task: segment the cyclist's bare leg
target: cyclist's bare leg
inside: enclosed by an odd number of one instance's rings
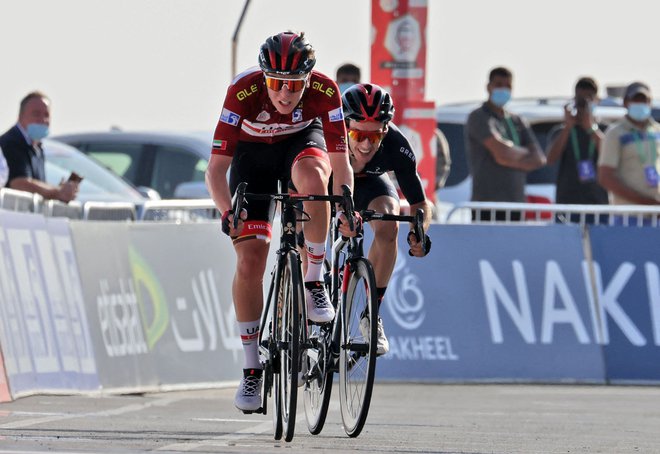
[[[291,171],[291,175],[294,185],[300,193],[326,195],[328,190],[328,185],[331,172],[331,168],[328,161],[315,156],[309,156],[297,160],[293,166]],[[304,224],[304,232],[306,240],[315,243],[325,243],[327,235],[330,216],[330,207],[328,203],[308,202],[304,202],[304,210],[309,214],[311,219]]]
[[[373,266],[376,279],[376,285],[381,288],[387,286],[395,265],[397,254],[398,223],[390,221],[381,221],[375,220],[369,222],[374,234],[374,240],[369,250],[368,257]],[[398,215],[400,210],[398,201],[391,197],[384,195],[376,198],[369,203],[368,209],[382,213]]]
[[[263,306],[263,278],[265,271],[267,256],[269,248],[269,243],[261,239],[250,239],[235,244],[235,248],[237,256],[237,265],[232,287],[233,298],[236,313],[236,317],[239,322],[245,322],[260,319]]]

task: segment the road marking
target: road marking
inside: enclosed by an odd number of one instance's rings
[[[174,402],[184,399],[184,397],[166,397],[142,404],[134,404],[114,409],[96,412],[65,414],[59,414],[37,418],[28,419],[2,424],[0,424],[0,429],[15,429],[28,427],[41,424],[84,417],[109,416],[115,416],[142,410],[146,408],[157,406],[166,406]]]
[[[210,446],[227,446],[230,442],[251,437],[256,434],[272,431],[273,427],[273,421],[267,421],[253,426],[242,429],[232,433],[203,440],[193,442],[175,443],[157,449],[157,451],[189,451]]]

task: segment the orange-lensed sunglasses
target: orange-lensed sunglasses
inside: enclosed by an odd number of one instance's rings
[[[286,85],[290,92],[297,92],[303,89],[307,82],[307,78],[299,79],[289,79],[281,78],[265,75],[266,86],[272,90],[279,91]]]
[[[382,140],[385,135],[386,135],[387,131],[380,130],[376,131],[367,131],[352,129],[348,129],[347,132],[350,138],[357,142],[361,142],[367,139],[373,144],[374,144]]]

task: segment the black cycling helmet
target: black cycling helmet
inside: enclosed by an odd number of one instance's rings
[[[303,32],[299,34],[292,32],[283,32],[269,37],[261,47],[259,55],[259,64],[263,72],[285,75],[300,75],[310,73],[316,62],[314,49],[305,37]]]
[[[392,120],[395,110],[389,93],[379,86],[374,84],[357,84],[348,88],[342,95],[343,113],[345,120],[351,119],[357,121],[375,121],[387,123]]]

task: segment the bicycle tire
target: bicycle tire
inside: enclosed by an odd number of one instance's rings
[[[345,296],[341,324],[341,336],[339,366],[339,383],[340,405],[343,426],[347,435],[351,437],[358,437],[367,419],[374,382],[377,347],[377,336],[378,310],[376,284],[373,269],[368,259],[360,258],[351,264],[351,272]],[[369,313],[367,328],[365,333],[361,333],[360,322],[365,313]]]
[[[282,416],[282,404],[281,389],[279,385],[280,376],[279,357],[279,352],[277,348],[281,322],[278,309],[279,305],[282,285],[282,279],[277,278],[281,274],[277,268],[273,274],[267,302],[264,314],[265,319],[262,325],[262,329],[268,328],[268,336],[265,342],[268,353],[264,366],[264,392],[263,401],[267,402],[267,394],[272,396],[273,400],[273,407],[271,411],[273,420],[273,424],[274,440],[281,440],[283,431]],[[264,335],[264,331],[261,331],[260,336]],[[266,404],[264,404],[264,411],[266,408]]]
[[[332,349],[331,345],[332,341],[334,323],[323,326],[308,324],[308,338],[312,347],[306,356],[308,378],[304,390],[304,405],[307,424],[309,432],[314,435],[318,435],[322,431],[327,416],[333,383]],[[323,262],[323,272],[325,285],[332,302],[331,265],[327,259]]]
[[[300,355],[300,305],[304,303],[303,284],[301,274],[299,255],[296,251],[289,251],[284,258],[284,262],[281,277],[281,289],[279,293],[278,307],[280,312],[277,334],[278,345],[280,349],[279,362],[280,369],[276,383],[277,389],[275,394],[279,397],[280,409],[284,439],[288,442],[292,440],[295,432],[296,411],[298,387],[298,378]]]

